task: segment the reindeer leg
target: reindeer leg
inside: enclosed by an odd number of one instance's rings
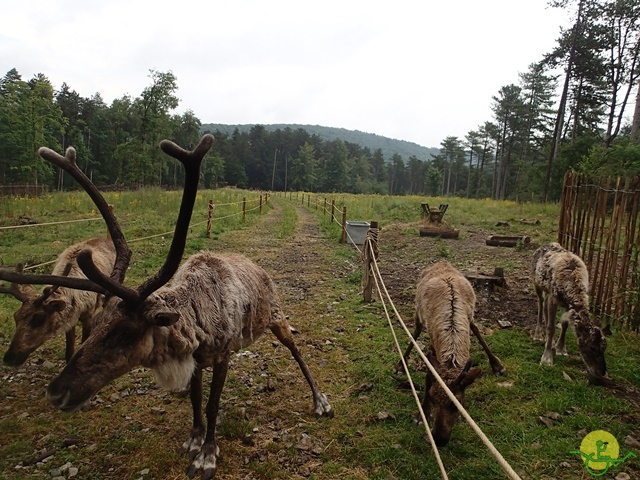
[[[534,287],[537,295],[537,304],[538,308],[537,312],[537,322],[533,337],[533,341],[543,341],[542,331],[543,325],[544,308],[543,301],[543,291],[538,287]]]
[[[183,444],[183,448],[187,450],[191,461],[195,458],[200,451],[204,441],[205,429],[202,414],[202,368],[196,367],[190,381],[190,397],[193,413],[193,425],[189,437]]]
[[[495,374],[506,374],[506,369],[503,365],[499,358],[492,353],[488,345],[481,334],[477,326],[474,322],[471,322],[470,325],[472,331],[478,340],[486,354],[489,360],[492,369]]]
[[[283,345],[287,347],[298,364],[312,391],[314,402],[314,409],[316,416],[324,416],[333,417],[334,413],[325,394],[318,389],[314,381],[308,368],[294,342],[289,325],[281,320],[275,320],[269,327],[274,334]]]
[[[545,349],[540,364],[543,365],[553,365],[553,352],[552,347],[555,330],[555,317],[557,310],[557,304],[551,295],[548,294],[544,302],[544,311],[546,318],[546,334]]]
[[[413,339],[417,340],[422,331],[422,327],[421,323],[418,318],[417,314],[414,316],[415,328],[413,335]],[[406,350],[403,356],[405,363],[408,362],[408,359],[413,347],[413,342],[409,342]],[[399,361],[394,370],[394,373],[399,374],[404,372],[404,369],[402,361]]]
[[[75,326],[72,326],[65,334],[65,359],[68,364],[70,359],[73,355],[75,350]]]
[[[565,338],[567,329],[569,325],[568,315],[565,313],[561,319],[561,331],[557,341],[554,346],[556,355],[564,356],[568,356],[566,349]]]
[[[212,380],[210,388],[210,393],[206,408],[207,425],[205,437],[199,452],[193,461],[188,471],[189,478],[193,478],[198,470],[203,470],[202,480],[210,480],[214,478],[217,468],[217,460],[219,457],[219,449],[216,443],[215,434],[217,417],[219,409],[220,398],[228,371],[229,357],[226,356],[214,362]]]

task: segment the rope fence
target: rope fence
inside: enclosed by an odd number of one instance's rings
[[[384,306],[386,317],[393,336],[396,348],[402,360],[403,367],[408,378],[426,430],[444,479],[448,478],[441,461],[429,429],[421,403],[418,398],[406,364],[403,357],[403,353],[398,341],[394,328],[385,303],[389,303],[399,323],[421,358],[431,373],[453,403],[503,469],[511,480],[520,480],[520,478],[460,403],[437,372],[415,340],[395,306],[384,283],[377,261],[377,245],[373,246],[372,237],[368,237],[364,247],[370,251],[367,257],[371,259],[371,265],[365,265],[366,269],[372,268],[377,291],[381,302]]]
[[[213,221],[219,221],[228,219],[233,217],[242,216],[242,221],[244,221],[247,213],[258,211],[262,213],[262,207],[268,203],[269,193],[263,193],[254,199],[248,200],[245,196],[241,201],[216,204],[211,200],[209,200],[207,219],[190,225],[190,229],[207,223],[206,237],[209,238]],[[101,217],[41,223],[31,223],[22,225],[2,226],[0,230],[13,230],[28,227],[44,227],[88,221],[104,220]],[[127,243],[135,243],[160,237],[173,236],[174,230],[168,231],[147,236],[127,240]],[[223,207],[236,206],[241,205],[242,209],[238,212],[216,217],[214,215],[216,207]],[[56,263],[58,258],[56,254],[56,258],[52,260],[24,267],[24,271],[32,270]],[[252,205],[257,204],[248,208],[247,205]]]
[[[443,479],[448,480],[448,476],[437,447],[432,437],[430,428],[407,364],[404,359],[404,355],[396,334],[389,310],[393,311],[394,316],[431,373],[472,429],[488,449],[510,479],[515,480],[521,480],[517,474],[454,395],[428,359],[416,341],[396,308],[384,282],[378,264],[378,222],[372,221],[366,235],[362,250],[351,236],[346,226],[347,206],[342,206],[342,223],[336,219],[336,207],[335,200],[327,201],[326,196],[321,202],[316,195],[315,204],[315,209],[322,211],[324,216],[330,216],[330,222],[342,226],[342,235],[340,243],[344,243],[347,237],[363,259],[363,289],[362,293],[365,301],[370,303],[373,284],[375,286],[393,337],[394,344],[399,356],[427,435]],[[306,205],[310,210],[311,200],[311,194],[306,194]],[[305,194],[302,193],[302,205],[305,206]],[[289,199],[293,200],[293,194],[289,191]]]
[[[366,235],[362,251],[346,229],[346,217],[347,207],[343,206],[342,224],[337,221],[335,201],[328,202],[325,197],[321,203],[316,196],[315,206],[316,210],[322,210],[324,215],[330,215],[330,222],[342,225],[342,236],[341,243],[344,243],[345,236],[349,238],[350,242],[362,257],[364,269],[363,276],[363,295],[365,301],[371,302],[371,291],[374,284],[392,334],[396,350],[400,358],[422,421],[443,479],[448,480],[448,476],[432,436],[424,410],[403,355],[403,351],[399,343],[389,311],[391,309],[404,332],[431,373],[472,429],[491,453],[510,479],[517,480],[521,479],[457,399],[429,361],[409,330],[397,309],[384,283],[378,264],[378,222],[372,221]],[[307,208],[310,208],[310,194],[307,194]],[[302,194],[302,205],[305,205],[305,195]],[[292,195],[290,191],[290,200]]]

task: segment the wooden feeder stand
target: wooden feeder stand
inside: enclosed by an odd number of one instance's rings
[[[429,207],[429,203],[423,202],[421,204],[423,212],[423,217],[428,217],[430,222],[436,223],[440,223],[449,205],[447,204],[442,204],[437,208],[433,207]]]

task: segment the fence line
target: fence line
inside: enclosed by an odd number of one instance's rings
[[[578,255],[584,260],[589,272],[590,284],[589,294],[592,301],[592,311],[603,324],[638,330],[640,326],[640,278],[638,270],[640,250],[639,239],[640,177],[619,177],[615,180],[610,177],[590,178],[586,175],[570,171],[565,174],[562,194],[558,238],[560,244]]]
[[[212,220],[221,220],[237,216],[241,216],[244,218],[245,213],[257,210],[261,210],[263,205],[267,203],[269,195],[265,195],[264,204],[260,198],[248,200],[245,199],[237,202],[230,202],[222,204],[216,204],[216,207],[221,206],[243,205],[243,210],[238,212],[223,216],[217,217],[211,217],[199,222],[189,224],[191,228],[207,223],[209,227]],[[28,227],[36,227],[47,226],[71,223],[86,221],[103,220],[102,216],[94,218],[72,220],[56,222],[40,223],[0,227],[0,230],[7,230]],[[174,234],[174,230],[148,236],[127,240],[127,243],[133,243]],[[55,259],[45,262],[23,267],[25,271],[42,267],[57,262],[57,254]],[[260,202],[254,207],[245,209],[244,206],[248,203],[253,203]]]

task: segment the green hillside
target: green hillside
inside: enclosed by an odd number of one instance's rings
[[[440,153],[439,148],[431,148],[422,146],[415,143],[402,140],[393,139],[379,135],[341,128],[327,127],[315,125],[287,124],[272,124],[263,126],[268,131],[284,130],[286,128],[293,130],[303,129],[311,135],[317,135],[324,140],[329,141],[338,139],[368,148],[373,151],[380,148],[387,162],[396,153],[402,156],[405,161],[414,156],[423,161],[430,161],[432,156]],[[236,128],[241,132],[248,132],[255,124],[232,125],[228,124],[210,124],[202,124],[202,131],[214,132],[217,130],[230,136]]]

